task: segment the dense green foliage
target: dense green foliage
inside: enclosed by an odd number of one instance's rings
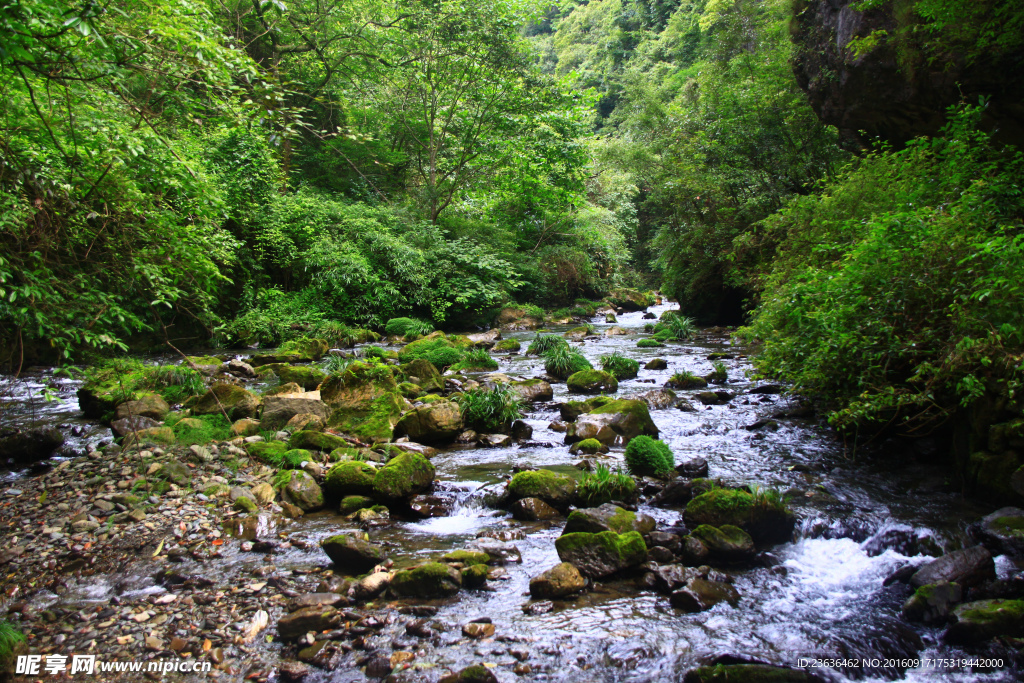
[[[479,430],[486,432],[508,432],[513,421],[522,418],[522,402],[514,389],[506,384],[497,384],[491,389],[471,389],[454,397],[461,407],[465,424]]]
[[[577,497],[581,506],[594,507],[616,500],[621,501],[630,501],[635,498],[637,489],[636,484],[629,475],[619,470],[612,472],[602,463],[598,463],[595,467],[593,472],[585,471],[580,480],[577,487]]]
[[[624,356],[617,352],[612,354],[606,355],[600,357],[601,368],[613,376],[617,380],[630,379],[636,377],[639,371],[639,363],[634,359]]]
[[[640,435],[630,440],[625,449],[625,460],[630,473],[636,476],[658,476],[671,472],[675,464],[671,449],[663,442],[644,435]]]
[[[566,379],[570,376],[580,371],[592,369],[592,365],[581,352],[566,345],[555,345],[543,354],[545,371],[551,376],[561,379]]]

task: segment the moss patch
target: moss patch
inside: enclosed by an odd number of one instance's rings
[[[344,461],[333,466],[327,473],[324,484],[324,490],[327,495],[339,500],[346,496],[352,495],[369,496],[373,494],[373,483],[377,470],[366,463],[358,461]]]
[[[571,476],[554,472],[550,470],[541,469],[516,473],[508,485],[509,498],[513,501],[525,498],[539,498],[553,507],[564,510],[573,502],[576,493],[577,483]]]
[[[348,442],[344,439],[334,435],[321,432],[305,430],[301,430],[296,432],[290,437],[289,444],[292,448],[297,448],[330,452],[340,448],[348,448]]]
[[[374,495],[379,498],[387,500],[403,499],[425,490],[432,484],[435,473],[435,469],[428,459],[418,453],[404,452],[391,459],[384,467],[377,471],[373,484]]]

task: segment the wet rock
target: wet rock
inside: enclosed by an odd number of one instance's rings
[[[613,574],[629,567],[641,564],[646,560],[647,548],[640,533],[633,531],[621,534],[610,531],[599,533],[571,533],[561,535],[556,541],[556,550],[560,559],[576,566],[583,575],[592,578],[599,578]]]
[[[682,477],[691,479],[696,478],[703,478],[708,477],[709,469],[707,460],[701,457],[695,457],[678,464],[675,469],[678,474]]]
[[[404,414],[395,426],[395,437],[407,436],[413,441],[431,444],[439,444],[450,443],[461,433],[463,426],[462,414],[458,405],[453,402],[445,400],[439,400],[408,412]]]
[[[342,515],[349,515],[363,509],[372,508],[375,503],[371,498],[364,496],[345,496],[339,504],[338,512]]]
[[[644,369],[653,370],[664,370],[668,368],[668,365],[666,360],[660,358],[656,358],[649,361],[644,365]]]
[[[586,587],[586,580],[575,566],[568,562],[562,562],[534,577],[530,581],[529,587],[531,596],[536,599],[557,599],[578,592]]]
[[[606,503],[598,507],[573,510],[569,515],[563,534],[584,532],[593,534],[610,531],[620,534],[630,531],[636,531],[643,535],[653,531],[656,524],[654,519],[647,515],[634,513],[610,503]]]
[[[226,371],[239,377],[252,378],[256,376],[255,370],[250,364],[238,359],[231,359],[224,364],[224,368]]]
[[[326,495],[333,499],[340,499],[350,495],[369,496],[373,494],[374,479],[377,473],[376,468],[364,462],[358,461],[344,461],[333,465],[326,475],[323,488]]]
[[[282,501],[280,504],[285,517],[292,519],[297,519],[305,515],[304,511],[300,508],[286,501]]]
[[[753,663],[717,663],[709,666],[702,666],[688,671],[683,679],[683,683],[824,683],[824,679],[804,670],[769,664]]]
[[[685,612],[697,612],[704,611],[722,602],[726,602],[735,607],[740,598],[739,593],[728,583],[697,578],[693,578],[688,581],[685,587],[674,592],[670,596],[670,602],[672,606]]]
[[[137,400],[129,401],[118,406],[115,412],[115,420],[121,420],[133,417],[144,417],[161,422],[170,410],[168,403],[159,394],[141,394]]]
[[[247,498],[253,501],[256,501],[254,494],[249,489],[242,487],[236,486],[230,488],[228,495],[229,499],[234,502],[241,498]]]
[[[448,515],[451,510],[451,506],[450,501],[435,495],[419,495],[411,497],[408,503],[410,510],[420,517],[428,518],[431,517],[443,517]]]
[[[530,602],[522,607],[523,613],[529,615],[539,615],[546,614],[552,611],[555,605],[549,600],[542,601]]]
[[[435,468],[429,460],[420,454],[406,452],[392,458],[384,467],[377,471],[373,481],[373,493],[376,498],[386,500],[396,500],[405,499],[424,491],[432,485],[435,474]]]
[[[665,485],[651,500],[652,505],[665,507],[672,506],[682,506],[687,504],[694,496],[692,482],[672,481]]]
[[[250,418],[244,418],[234,422],[231,427],[232,434],[237,437],[244,437],[258,434],[260,427],[260,421]]]
[[[481,639],[495,636],[495,626],[491,623],[470,622],[462,626],[462,634],[473,639]]]
[[[283,432],[294,435],[299,432],[320,433],[325,427],[325,422],[323,418],[311,413],[300,413],[292,416],[281,429]],[[318,450],[312,441],[300,446],[291,446],[294,448],[311,448]]]
[[[520,400],[527,403],[550,401],[553,399],[553,390],[551,386],[547,381],[540,379],[532,379],[521,381],[512,381],[511,386],[519,396]]]
[[[484,586],[488,577],[489,569],[486,564],[475,564],[463,568],[461,571],[462,583],[465,588],[478,588]]]
[[[349,596],[352,600],[359,601],[367,600],[375,597],[388,588],[393,577],[393,573],[381,571],[373,573],[366,576],[350,588]]]
[[[952,622],[943,635],[943,639],[948,643],[970,645],[997,637],[1019,638],[1024,637],[1024,600],[1006,600],[995,599],[971,602],[961,605],[954,610],[951,618]]]
[[[718,528],[707,525],[700,525],[691,532],[691,536],[701,542],[708,550],[708,557],[713,562],[718,561],[728,563],[744,563],[752,561],[756,554],[756,550],[752,538],[740,528],[730,525],[724,525]]]
[[[653,546],[648,548],[648,560],[661,564],[671,564],[675,559],[675,554],[670,550],[662,546]]]
[[[259,409],[260,403],[260,398],[241,387],[226,383],[216,383],[199,400],[192,408],[193,415],[214,415],[226,412],[228,419],[232,421],[255,417]]]
[[[633,399],[619,399],[604,404],[577,418],[575,423],[569,425],[565,438],[566,444],[589,438],[595,438],[608,445],[612,445],[615,441],[620,440],[624,443],[641,434],[656,437],[659,431],[650,416],[647,404],[642,401]]]
[[[353,535],[346,535],[342,534],[330,537],[321,541],[321,547],[334,563],[336,571],[351,575],[363,574],[384,561],[386,557],[382,549],[366,540]]]
[[[392,592],[401,597],[411,597],[424,598],[445,597],[457,594],[461,587],[461,575],[459,571],[445,564],[434,562],[430,562],[412,568],[398,571],[393,576],[390,588]]]
[[[284,396],[267,396],[263,398],[263,409],[260,420],[260,430],[265,431],[276,431],[282,428],[296,415],[311,414],[325,421],[329,415],[329,410],[326,404],[320,400],[317,392],[310,392],[308,397]]]
[[[283,660],[278,665],[278,672],[281,680],[290,683],[299,683],[306,678],[310,670],[308,665],[302,662]]]
[[[322,491],[316,480],[305,471],[293,470],[289,481],[281,490],[282,498],[306,512],[322,508],[324,504],[324,499]]]
[[[251,493],[258,504],[263,506],[271,504],[276,499],[276,493],[272,486],[266,482],[262,482],[251,489]]]
[[[50,457],[54,452],[64,444],[65,437],[59,429],[51,427],[30,429],[16,432],[0,438],[0,460],[12,459],[20,463],[30,462]]]
[[[192,476],[191,470],[187,466],[180,462],[172,459],[164,464],[156,474],[161,478],[171,482],[179,486],[186,486],[190,483]]]
[[[629,396],[633,398],[644,401],[652,410],[660,410],[670,408],[679,400],[676,394],[673,390],[663,388],[649,391]]]
[[[902,615],[910,621],[916,621],[930,623],[945,622],[955,604],[960,602],[962,598],[962,591],[959,585],[955,583],[942,582],[921,586],[915,592],[904,604],[902,608]]]
[[[780,394],[783,390],[783,386],[779,384],[763,384],[749,390],[747,393],[752,394],[759,394],[763,395],[774,394]]]
[[[340,436],[303,428],[293,432],[288,441],[289,448],[320,451],[329,453],[337,449],[350,447],[348,442]],[[311,415],[307,417],[316,418]]]
[[[522,420],[517,420],[512,423],[511,430],[511,436],[516,442],[526,441],[532,438],[533,434],[533,430],[532,426]]]
[[[667,548],[673,552],[678,552],[682,545],[681,537],[676,533],[661,531],[653,531],[648,534],[649,541],[649,545],[662,546]]]
[[[417,359],[408,363],[402,364],[400,367],[405,376],[406,381],[419,386],[421,390],[427,393],[440,393],[444,388],[444,381],[437,369],[431,362],[424,359]]]
[[[504,448],[512,445],[513,440],[510,435],[502,434],[487,434],[479,437],[479,445],[483,447],[492,448]]]
[[[111,430],[118,436],[125,436],[132,432],[136,432],[160,427],[162,423],[149,417],[137,416],[118,419],[111,422]]]
[[[565,510],[574,501],[577,487],[577,481],[571,476],[544,469],[517,472],[508,485],[508,495],[510,503],[525,498],[538,498],[556,509]]]
[[[995,577],[995,566],[990,552],[980,545],[947,554],[920,567],[913,575],[910,580],[911,585],[917,588],[925,585],[943,582],[956,583],[962,588],[969,588]]]
[[[1024,557],[1024,510],[1014,507],[1004,507],[988,515],[977,523],[971,525],[968,530],[972,538],[989,549],[992,553],[1008,555],[1012,557]]]
[[[510,512],[515,519],[523,521],[532,521],[556,519],[562,516],[557,510],[538,498],[529,497],[531,498],[523,498],[517,501],[510,506]]]
[[[752,494],[742,489],[733,489],[716,488],[692,499],[686,506],[685,517],[687,525],[694,527],[704,524],[716,527],[727,525],[739,527],[748,533],[756,543],[770,544],[784,542],[790,539],[795,525],[795,518],[782,504],[762,503]]]
[[[574,373],[567,378],[567,387],[570,393],[597,394],[603,394],[614,393],[618,388],[618,381],[610,374],[600,370],[590,369]]]
[[[723,405],[736,396],[726,391],[704,391],[696,394],[696,398],[704,405]]]
[[[522,558],[521,553],[517,546],[502,540],[488,537],[479,537],[470,545],[470,549],[477,550],[486,554],[489,557],[488,564],[497,565],[504,565],[512,563],[522,563]]]
[[[450,674],[440,679],[438,683],[498,683],[498,679],[492,671],[483,665],[473,665],[463,669],[456,673]]]
[[[388,448],[393,451],[416,453],[428,459],[435,457],[438,453],[438,450],[430,446],[410,441],[404,441],[404,442],[388,444]]]
[[[317,632],[333,629],[340,625],[343,615],[336,608],[328,606],[315,606],[301,609],[283,616],[279,620],[277,626],[278,633],[281,639],[286,641],[298,639],[310,631]]]

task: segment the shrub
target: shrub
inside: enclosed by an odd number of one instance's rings
[[[639,435],[628,442],[625,452],[625,460],[631,474],[635,476],[660,476],[672,472],[674,465],[674,457],[668,445],[645,435]]]
[[[604,464],[598,463],[595,468],[594,472],[585,472],[578,484],[577,491],[578,500],[581,505],[590,507],[598,506],[615,500],[629,502],[637,497],[637,487],[635,481],[627,474],[618,469],[613,473]]]
[[[518,394],[512,387],[506,384],[497,384],[491,389],[473,389],[454,396],[452,400],[456,401],[461,406],[464,423],[484,432],[507,432],[513,421],[522,418],[522,404]]]
[[[664,347],[665,345],[656,339],[642,339],[637,342],[637,348],[649,348]]]
[[[201,373],[188,366],[160,366],[150,371],[150,379],[146,382],[151,388],[158,389],[163,398],[171,404],[180,403],[189,397],[202,394],[206,391],[205,381]]]
[[[463,350],[456,347],[446,336],[440,335],[436,337],[422,339],[409,344],[399,352],[399,358],[403,364],[421,358],[429,361],[442,371],[462,360],[465,354]]]
[[[323,339],[332,347],[345,347],[352,348],[358,341],[358,336],[357,332],[347,325],[338,321],[332,320],[323,320],[316,323],[312,326],[311,332],[315,337]]]
[[[669,318],[664,322],[665,328],[672,334],[672,338],[682,341],[693,337],[697,330],[696,324],[693,319],[685,316],[677,315]]]
[[[550,375],[561,379],[565,379],[579,371],[592,369],[592,365],[580,352],[567,346],[557,346],[544,354],[545,362],[545,371]]]
[[[568,343],[563,337],[552,334],[546,334],[542,335],[538,334],[534,339],[529,346],[526,353],[529,354],[543,355],[548,351],[558,346],[568,347]]]
[[[433,325],[429,322],[413,318],[402,317],[390,319],[385,326],[385,331],[388,336],[398,336],[410,338],[429,334],[434,331]]]
[[[636,360],[622,356],[617,350],[614,354],[600,356],[600,361],[602,369],[612,375],[618,380],[629,379],[636,377],[639,370],[639,364]]]

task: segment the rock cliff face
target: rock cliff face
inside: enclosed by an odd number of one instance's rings
[[[898,145],[916,136],[934,134],[944,125],[946,108],[962,100],[976,104],[981,96],[991,97],[982,126],[996,131],[997,139],[1019,145],[1024,144],[1024,53],[1019,52],[975,61],[969,65],[956,55],[930,61],[902,30],[915,21],[910,2],[894,2],[864,13],[851,8],[858,0],[796,0],[791,30],[797,47],[793,67],[798,83],[808,94],[812,106],[824,122],[836,126],[845,136],[863,144],[878,137]],[[874,31],[887,32],[869,52],[856,56],[849,46],[851,39],[867,36]]]

